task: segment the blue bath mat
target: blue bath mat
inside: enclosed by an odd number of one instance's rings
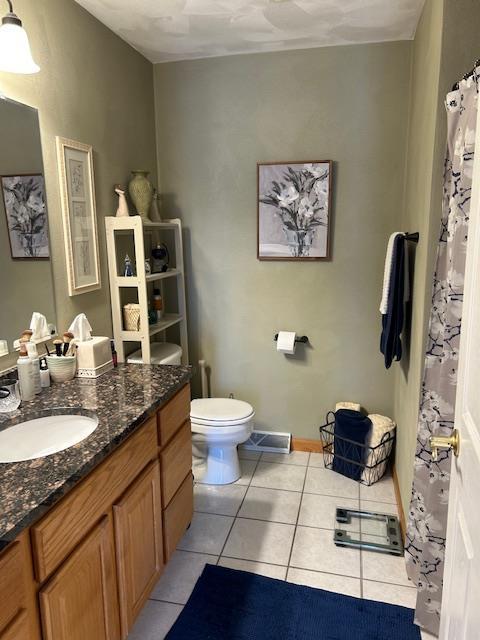
[[[183,611],[167,635],[167,640],[352,640],[421,640],[420,632],[413,622],[414,613],[412,609],[356,598],[293,584],[245,572],[207,564],[194,589],[192,594]]]

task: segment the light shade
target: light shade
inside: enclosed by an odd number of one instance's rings
[[[31,74],[39,72],[40,68],[33,60],[27,34],[23,28],[20,21],[14,14],[8,14],[3,20],[0,29],[0,71],[3,71],[20,74]],[[9,16],[14,16],[15,20],[11,20]]]

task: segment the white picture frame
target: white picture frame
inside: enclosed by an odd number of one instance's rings
[[[101,289],[101,277],[96,212],[92,146],[69,139],[57,136],[56,140],[64,232],[69,294],[73,296]]]

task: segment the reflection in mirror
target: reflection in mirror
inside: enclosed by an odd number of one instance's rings
[[[38,115],[34,108],[3,98],[0,101],[0,316],[0,356],[15,353],[14,343],[24,329],[29,328],[34,312],[44,315],[53,326],[56,322],[52,273],[51,269],[48,219]],[[0,370],[6,360],[0,357]],[[39,321],[38,326],[45,326]]]

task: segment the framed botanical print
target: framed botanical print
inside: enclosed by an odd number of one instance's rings
[[[32,259],[37,260],[50,258],[47,212],[46,208],[44,179],[42,174],[23,174],[21,175],[10,175],[1,177],[3,198],[11,255],[12,259]]]
[[[74,296],[101,288],[101,282],[94,184],[93,159],[92,146],[64,138],[56,137],[57,147],[66,253],[69,290],[69,295]]]
[[[257,164],[258,208],[258,240],[257,255],[259,260],[328,260],[330,255],[331,192],[332,188],[332,160],[325,161],[261,163]]]

